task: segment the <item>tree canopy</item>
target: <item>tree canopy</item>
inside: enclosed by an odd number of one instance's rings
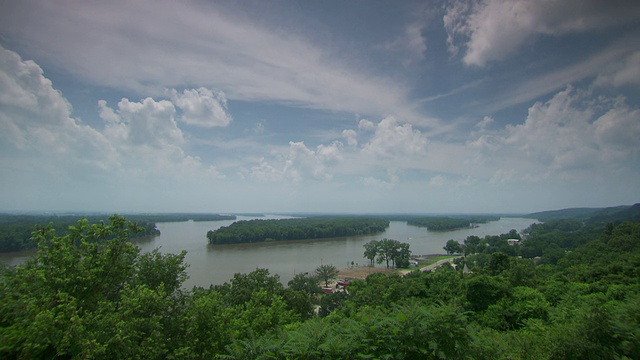
[[[476,224],[485,223],[492,221],[496,221],[501,218],[497,216],[484,215],[480,216],[466,217],[419,217],[409,218],[407,221],[408,225],[424,227],[431,231],[447,231],[468,228]]]
[[[253,243],[257,242],[270,241],[314,239],[379,233],[385,230],[389,225],[389,221],[379,218],[357,217],[337,217],[319,216],[317,217],[273,220],[243,220],[207,233],[207,237],[210,244]]]
[[[462,252],[462,247],[459,242],[456,241],[452,239],[447,241],[447,242],[443,248],[449,255],[458,254]]]
[[[373,266],[374,259],[379,263],[385,263],[387,268],[389,268],[390,262],[395,267],[401,267],[405,268],[409,266],[409,260],[411,253],[409,244],[400,242],[396,240],[385,238],[381,240],[372,240],[364,245],[365,250],[364,253],[364,257],[370,260],[370,265]]]
[[[339,271],[338,270],[334,265],[324,264],[325,265],[321,265],[315,269],[315,273],[318,279],[324,281],[326,287],[328,284],[329,280],[334,278],[338,275]]]

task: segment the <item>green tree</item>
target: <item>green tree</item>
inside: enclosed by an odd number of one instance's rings
[[[484,275],[476,275],[470,279],[467,285],[466,298],[469,304],[469,309],[476,312],[486,310],[490,305],[494,304],[509,293],[510,285],[501,278]]]
[[[185,277],[183,255],[164,257],[158,253],[140,257],[139,250],[127,240],[137,229],[136,225],[118,216],[112,216],[109,224],[101,223],[90,225],[86,219],[69,228],[66,236],[58,237],[51,227],[40,228],[32,237],[38,244],[38,254],[20,266],[3,269],[0,273],[0,304],[0,358],[168,358],[181,336],[178,330],[181,295],[177,288]],[[143,269],[160,269],[164,269],[157,279]]]
[[[339,272],[337,268],[333,265],[326,264],[318,267],[314,271],[317,277],[325,283],[325,286],[329,286],[328,285],[329,280],[335,278],[338,274]]]
[[[308,273],[299,273],[294,276],[294,278],[288,282],[288,288],[297,291],[302,291],[310,295],[316,293],[320,292],[319,281],[317,277],[309,276]]]
[[[396,267],[401,268],[408,268],[410,264],[410,258],[411,254],[410,245],[407,243],[400,243],[398,249],[396,253],[395,258]]]
[[[161,254],[158,249],[154,249],[153,251],[140,255],[135,262],[136,274],[136,282],[144,284],[155,290],[162,286],[166,292],[171,293],[179,289],[182,284],[188,277],[186,271],[188,265],[183,262],[186,255],[186,251],[176,254]]]
[[[443,248],[449,255],[458,254],[462,252],[462,248],[460,244],[456,241],[452,239],[450,239]]]
[[[399,244],[398,240],[389,239],[385,238],[379,242],[377,258],[378,263],[385,262],[388,269],[389,267],[389,263],[394,261],[397,251]]]
[[[363,245],[365,249],[364,253],[364,257],[370,261],[370,266],[373,267],[375,259],[378,253],[379,243],[377,240],[373,240]]]
[[[491,254],[489,262],[487,266],[487,269],[491,275],[497,275],[509,269],[510,267],[511,258],[506,254],[502,252],[498,252]]]
[[[464,251],[465,255],[474,254],[477,252],[477,248],[481,242],[481,240],[478,236],[472,235],[473,236],[468,236],[464,241],[464,246],[465,244]]]

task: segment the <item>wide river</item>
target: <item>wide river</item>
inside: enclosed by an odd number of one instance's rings
[[[332,264],[339,268],[349,267],[353,263],[363,267],[369,261],[363,257],[363,245],[369,241],[387,238],[409,243],[413,255],[439,254],[444,253],[443,247],[450,238],[462,242],[467,236],[474,235],[481,237],[506,233],[513,229],[521,231],[537,221],[533,219],[504,217],[497,221],[481,224],[477,228],[443,232],[432,232],[424,228],[410,226],[405,222],[391,220],[389,228],[385,232],[373,235],[346,237],[328,239],[229,245],[209,245],[206,236],[207,231],[230,225],[234,221],[193,222],[194,221],[157,223],[157,227],[162,233],[158,236],[133,241],[144,253],[159,247],[162,253],[178,253],[183,250],[187,251],[185,262],[189,264],[188,272],[189,278],[184,285],[187,289],[197,285],[207,287],[212,284],[221,284],[230,280],[235,273],[247,273],[259,268],[268,268],[271,274],[278,274],[285,285],[296,273],[311,272],[321,264]],[[34,252],[0,254],[0,262],[15,264],[23,262],[25,258]],[[238,220],[248,220],[254,217],[238,216]],[[261,219],[280,218],[276,216],[266,216]]]

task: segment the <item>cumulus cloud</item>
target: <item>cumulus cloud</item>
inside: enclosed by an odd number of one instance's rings
[[[447,32],[450,51],[455,54],[461,48],[465,48],[464,61],[467,65],[485,66],[488,62],[502,60],[513,54],[525,43],[540,35],[550,35],[554,36],[586,31],[620,25],[636,19],[640,13],[640,8],[632,1],[613,2],[602,0],[542,0],[536,1],[520,0],[514,1],[492,0],[476,1],[463,0],[450,3],[443,20]]]
[[[274,151],[267,159],[261,158],[258,165],[254,165],[250,171],[252,177],[268,181],[286,180],[296,182],[307,180],[332,180],[337,176],[352,176],[358,174],[365,184],[372,185],[376,184],[392,188],[400,179],[398,173],[406,170],[421,169],[426,166],[427,144],[427,137],[408,123],[399,123],[394,117],[387,117],[376,123],[369,120],[359,120],[358,129],[344,129],[340,137],[346,140],[346,145],[341,141],[337,140],[311,148],[301,141],[290,141],[288,147]],[[391,172],[388,180],[382,180],[372,176],[362,176],[361,173],[376,173],[381,171]],[[359,138],[363,139],[361,144]]]
[[[127,166],[127,171],[132,170],[136,172],[143,169],[151,174],[165,173],[183,176],[203,177],[210,179],[217,179],[225,177],[214,167],[207,167],[203,165],[198,157],[188,155],[183,148],[185,141],[184,135],[176,121],[176,111],[173,103],[167,100],[156,101],[150,97],[138,102],[133,102],[125,98],[117,104],[117,110],[110,108],[104,100],[99,101],[100,116],[105,123],[104,133],[119,150],[123,159]]]
[[[375,130],[376,126],[372,121],[365,119],[361,119],[360,121],[359,119],[358,125],[359,129],[369,131]]]
[[[478,172],[485,170],[490,171],[492,182],[518,181],[539,181],[545,179],[554,179],[575,180],[585,176],[605,178],[607,174],[638,170],[633,164],[640,159],[640,145],[636,140],[640,134],[640,126],[637,121],[640,110],[629,107],[623,98],[609,99],[602,97],[592,98],[589,93],[577,91],[572,87],[568,87],[545,102],[538,102],[529,108],[528,115],[523,123],[507,126],[503,129],[481,134],[467,143]]]
[[[344,129],[342,133],[342,137],[346,139],[349,146],[357,146],[358,143],[357,138],[357,133],[355,130],[351,129]]]
[[[309,148],[302,142],[297,142],[291,141],[286,151],[279,153],[269,161],[261,158],[258,165],[251,167],[251,175],[253,178],[265,181],[280,181],[284,180],[298,183],[307,180],[329,180],[333,178],[333,174],[332,167],[340,163],[343,159],[342,153],[343,145],[340,141],[335,141],[329,145],[320,144],[315,150]]]
[[[107,106],[107,104],[104,100],[99,101],[100,113],[107,124],[107,132],[116,135],[119,140],[123,140],[132,145],[149,145],[158,148],[171,144],[180,145],[184,143],[184,139],[182,131],[178,127],[175,118],[176,111],[174,105],[165,99],[157,102],[151,98],[147,98],[139,102],[132,102],[127,99],[122,99],[118,104],[118,111],[116,112]]]
[[[413,129],[412,125],[407,123],[400,125],[394,117],[387,117],[378,123],[374,134],[370,141],[363,146],[363,151],[377,157],[400,159],[407,156],[411,157],[416,156],[424,155],[426,150],[427,138],[419,130]]]
[[[232,117],[227,113],[227,101],[225,95],[221,90],[215,93],[208,89],[202,87],[197,89],[186,89],[181,93],[174,89],[169,92],[173,103],[182,110],[182,115],[179,120],[190,125],[208,128],[215,127],[223,127],[228,125],[232,121]]]
[[[494,122],[494,120],[493,118],[489,116],[485,116],[482,120],[475,125],[477,127],[481,129],[485,129],[488,126]]]
[[[32,193],[34,197],[28,205],[16,205],[17,209],[26,207],[56,209],[58,196],[64,196],[69,199],[65,204],[73,203],[75,189],[115,188],[117,184],[126,184],[113,193],[126,193],[131,185],[140,184],[152,191],[152,183],[163,183],[180,180],[176,186],[192,183],[192,179],[218,179],[222,176],[215,167],[203,165],[198,157],[189,155],[184,149],[185,139],[175,120],[176,112],[174,105],[170,101],[147,98],[138,102],[122,99],[114,110],[104,101],[99,101],[99,115],[105,127],[91,126],[72,116],[72,106],[44,75],[42,70],[35,62],[22,60],[15,52],[0,47],[0,155],[4,169],[0,174],[0,178],[3,182],[25,187],[21,196]],[[86,207],[90,205],[76,198],[79,207]],[[38,199],[50,199],[48,204]],[[1,194],[5,199],[8,194]],[[107,199],[105,204],[114,199]]]
[[[41,68],[33,61],[23,61],[17,53],[0,47],[0,135],[3,161],[10,163],[19,158],[39,158],[38,167],[55,170],[51,160],[64,156],[70,166],[88,166],[100,169],[110,168],[115,164],[114,150],[106,138],[99,132],[71,116],[72,109],[70,104],[53,86],[50,80],[45,77]],[[30,166],[31,162],[22,162],[19,166]]]

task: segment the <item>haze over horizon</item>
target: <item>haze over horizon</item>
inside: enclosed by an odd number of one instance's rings
[[[570,0],[348,2],[244,1],[126,1],[92,2],[28,0],[0,4],[0,212],[28,211],[268,213],[319,212],[344,213],[525,213],[566,208],[630,205],[640,201],[640,5],[636,1]]]

